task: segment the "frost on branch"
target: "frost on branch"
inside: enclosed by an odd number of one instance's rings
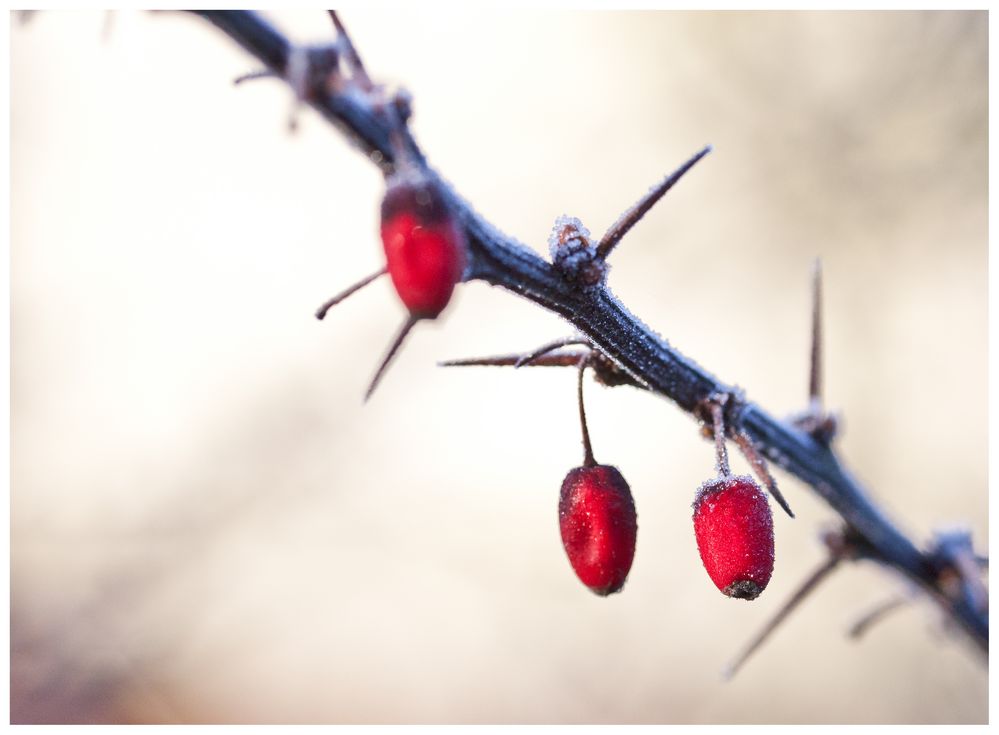
[[[687,170],[711,149],[706,147],[653,189],[615,223],[596,246],[578,219],[562,217],[553,235],[553,267],[478,215],[450,186],[442,184],[442,193],[465,232],[469,248],[468,279],[479,279],[518,294],[567,319],[626,379],[617,384],[635,385],[674,402],[679,409],[694,414],[710,395],[737,395],[737,391],[687,358],[628,311],[605,287],[606,257],[622,237]],[[846,468],[832,442],[836,425],[816,407],[802,420],[781,420],[741,395],[728,423],[729,437],[736,438],[744,452],[749,448],[796,477],[830,506],[841,518],[851,554],[831,554],[830,560],[792,601],[794,605],[841,559],[864,559],[899,574],[920,590],[985,653],[988,649],[988,617],[982,596],[981,569],[968,543],[957,544],[948,538],[931,547],[909,538],[873,501],[871,494]],[[319,94],[304,99],[349,138],[369,159],[384,162],[390,170],[398,158],[392,146],[393,123],[369,94],[357,94],[330,84]],[[210,20],[275,72],[283,74],[296,47],[257,14],[245,11],[194,11]],[[406,149],[419,163],[425,161],[405,124],[401,130]],[[550,355],[532,364],[557,364],[565,355]],[[426,169],[441,182],[440,174]]]

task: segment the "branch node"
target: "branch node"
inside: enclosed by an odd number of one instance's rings
[[[564,280],[574,287],[587,291],[597,288],[605,282],[608,266],[598,255],[588,230],[579,219],[563,214],[556,219],[548,241],[549,249],[553,264]]]

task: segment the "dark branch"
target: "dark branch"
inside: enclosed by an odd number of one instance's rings
[[[467,234],[470,250],[469,280],[478,279],[514,292],[567,319],[602,352],[613,359],[642,387],[673,402],[688,413],[711,394],[736,393],[734,389],[677,351],[626,309],[604,285],[586,291],[574,288],[550,265],[525,246],[493,227],[443,180],[439,181]],[[966,595],[949,595],[941,588],[940,575],[933,558],[923,553],[871,500],[869,494],[841,464],[835,452],[790,423],[778,419],[748,400],[739,400],[726,413],[731,430],[745,432],[766,457],[810,486],[865,543],[869,558],[898,571],[924,589],[982,650],[988,650],[988,616],[969,602]],[[390,141],[391,119],[362,94],[331,94],[308,99],[309,103],[365,154],[391,172],[395,156]],[[214,24],[274,72],[284,77],[291,43],[259,14],[251,11],[194,11]],[[426,160],[407,132],[407,145],[418,163]]]

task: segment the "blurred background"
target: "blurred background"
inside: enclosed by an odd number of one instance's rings
[[[232,86],[256,62],[203,20],[176,13],[51,11],[11,21],[12,303],[11,708],[13,722],[658,723],[986,723],[987,671],[980,657],[919,597],[855,643],[844,634],[853,620],[907,587],[878,567],[847,565],[820,588],[730,683],[719,673],[824,556],[818,535],[836,516],[792,476],[777,474],[798,519],[776,513],[777,564],[770,588],[753,604],[723,598],[708,580],[696,552],[689,511],[695,488],[713,472],[713,454],[691,418],[667,402],[629,388],[586,387],[596,457],[621,469],[635,493],[640,528],[636,559],[624,593],[602,600],[577,583],[561,548],[555,510],[562,477],[582,460],[572,370],[438,369],[437,360],[522,351],[572,332],[566,323],[526,301],[478,282],[461,287],[441,321],[419,325],[368,406],[360,398],[404,312],[385,279],[352,297],[319,323],[311,314],[324,299],[382,265],[376,218],[384,184],[375,168],[309,110],[289,136],[290,90],[275,80]],[[809,270],[816,255],[825,262],[826,404],[842,413],[841,456],[901,527],[923,543],[935,528],[967,524],[986,553],[987,19],[986,12],[611,12],[355,11],[341,14],[374,77],[414,93],[414,130],[433,163],[488,219],[541,254],[556,215],[577,215],[597,236],[652,184],[708,142],[716,148],[631,233],[614,254],[609,284],[630,309],[684,353],[779,416],[804,408],[807,384]],[[324,11],[272,13],[277,25],[303,43],[333,37]]]

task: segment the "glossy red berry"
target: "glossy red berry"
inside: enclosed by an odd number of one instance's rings
[[[462,279],[467,260],[465,238],[437,184],[421,174],[406,173],[390,183],[381,207],[381,236],[386,257],[388,273],[401,300],[414,318],[434,318],[447,306],[456,284]]]
[[[629,486],[616,468],[608,465],[581,466],[570,471],[562,484],[559,503],[559,518],[562,541],[571,565],[580,580],[596,594],[604,596],[619,591],[623,586],[631,567],[635,551],[637,530],[637,515]]]
[[[743,475],[716,478],[701,486],[694,501],[694,529],[699,552],[704,566],[715,585],[727,596],[750,600],[755,599],[769,583],[774,565],[774,540],[772,511],[764,493],[751,477]]]

